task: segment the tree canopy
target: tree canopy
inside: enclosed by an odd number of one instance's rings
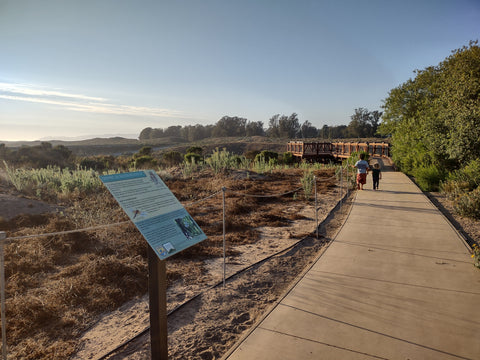
[[[389,95],[384,101],[383,121],[379,129],[381,134],[392,136],[393,153],[394,161],[407,173],[417,176],[429,169],[430,173],[436,172],[440,180],[444,173],[466,166],[470,162],[480,157],[480,48],[477,41],[471,41],[469,45],[456,50],[438,65],[415,71],[416,76],[390,91]]]

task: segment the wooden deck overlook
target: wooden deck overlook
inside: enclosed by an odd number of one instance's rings
[[[383,142],[379,143],[357,142],[314,142],[292,141],[287,144],[287,152],[291,152],[294,156],[300,160],[317,161],[323,162],[328,161],[334,161],[347,158],[353,153],[362,151],[366,152],[372,156],[390,157],[390,144]]]

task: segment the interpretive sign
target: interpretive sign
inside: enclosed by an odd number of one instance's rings
[[[154,170],[141,171],[99,176],[102,181],[159,257],[162,260],[195,244],[207,238],[200,228]]]

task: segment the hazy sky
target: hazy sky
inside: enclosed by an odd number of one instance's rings
[[[307,119],[315,126],[348,124],[355,108],[362,107],[377,111],[391,89],[415,76],[413,71],[437,64],[450,55],[452,51],[480,38],[480,0],[474,0],[224,0],[41,0],[0,0],[0,140],[31,140],[48,137],[117,134],[137,136],[144,127],[165,128],[172,125],[214,124],[224,115],[244,117],[251,121],[262,121],[267,125],[272,115],[298,113],[301,124]]]

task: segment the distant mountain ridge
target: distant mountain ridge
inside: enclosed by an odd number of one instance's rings
[[[78,141],[103,138],[102,139],[116,138],[137,139],[138,139],[138,134],[103,134],[99,135],[92,135],[70,136],[72,137],[64,136],[50,136],[41,138],[34,141]]]

